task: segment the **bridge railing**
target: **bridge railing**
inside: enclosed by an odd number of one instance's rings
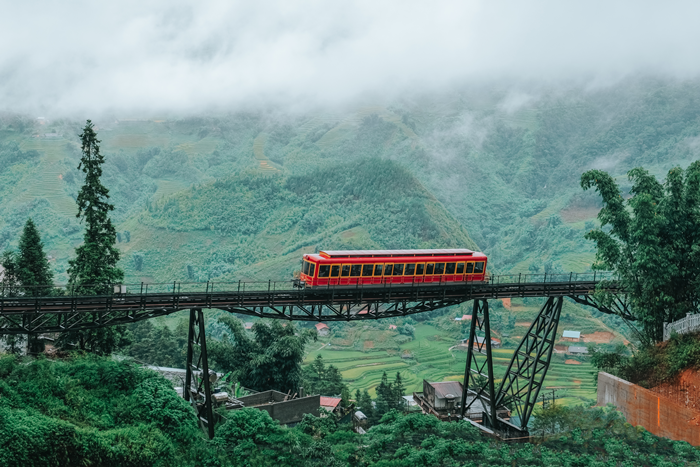
[[[0,282],[0,298],[21,298],[54,296],[121,295],[164,294],[181,295],[191,293],[201,293],[210,294],[220,292],[271,292],[292,291],[299,287],[299,282],[292,280],[243,281],[227,282],[223,281],[193,282],[178,281],[158,283],[97,284],[76,286],[72,285],[20,286]],[[490,285],[592,282],[615,279],[614,273],[597,271],[589,273],[543,274],[512,274],[490,275],[486,282],[474,282],[474,284],[492,284]],[[445,285],[445,282],[436,282],[425,284],[418,282],[399,284],[390,282],[394,278],[388,278],[385,282],[378,284],[353,284],[341,287],[365,288],[389,287],[436,286]],[[319,289],[336,287],[328,285],[314,288]]]

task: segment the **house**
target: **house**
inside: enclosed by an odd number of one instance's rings
[[[341,398],[330,397],[320,396],[320,406],[325,409],[332,413],[337,413],[340,409]]]
[[[456,420],[460,419],[460,415],[462,392],[463,385],[459,381],[429,382],[423,379],[423,392],[418,393],[414,392],[413,397],[416,404],[421,407],[423,413],[433,415],[444,421]],[[482,405],[479,399],[469,406],[469,411],[464,415],[473,421],[481,421],[485,409]],[[505,420],[509,420],[510,414],[506,406],[502,406],[497,409],[497,416]],[[467,395],[467,405],[469,405],[474,398],[474,392],[470,390]]]
[[[319,409],[321,407],[320,396],[316,395],[296,398],[278,391],[272,390],[271,390],[237,398],[240,406],[232,407],[234,410],[245,407],[249,407],[268,412],[271,418],[278,421],[283,425],[292,425],[297,423],[302,420],[305,414],[311,414],[317,417],[320,416]]]
[[[570,354],[579,355],[583,355],[588,354],[588,350],[586,347],[580,346],[569,346],[568,349],[568,353]]]
[[[476,348],[481,345],[485,342],[484,338],[479,336],[476,336],[474,340],[474,348]],[[501,344],[500,340],[492,337],[491,340],[491,347],[494,348],[500,348]],[[466,338],[461,340],[462,345],[468,345],[470,339]]]
[[[253,326],[253,323],[251,322],[245,322],[244,324],[244,328],[247,330],[251,330]]]
[[[579,342],[580,340],[581,334],[580,336],[580,331],[575,331],[565,330],[562,335],[563,339],[563,340],[571,342]]]
[[[472,316],[470,315],[463,315],[461,319],[461,321],[470,321],[472,320]]]
[[[330,330],[328,326],[324,323],[317,323],[315,326],[319,335],[322,336],[326,336],[328,335]]]
[[[366,432],[364,428],[366,428],[368,424],[368,420],[366,415],[362,412],[358,410],[354,413],[352,418],[354,430],[359,434],[365,434]]]
[[[397,328],[397,326],[392,324],[390,325],[389,326],[389,330],[396,330]]]

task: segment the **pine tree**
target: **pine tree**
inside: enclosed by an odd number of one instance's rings
[[[47,258],[43,250],[43,245],[38,231],[32,219],[31,218],[26,221],[19,243],[19,251],[17,255],[17,272],[18,278],[23,288],[25,295],[32,296],[46,296],[52,294],[53,274]]]
[[[82,157],[78,169],[85,173],[85,181],[79,192],[77,200],[78,208],[78,216],[86,225],[83,244],[76,248],[76,258],[70,261],[68,270],[69,280],[73,293],[84,294],[102,294],[109,293],[111,285],[122,281],[125,273],[116,265],[120,257],[119,250],[114,246],[116,242],[116,230],[112,224],[108,213],[115,207],[108,202],[109,192],[100,180],[104,158],[100,153],[99,144],[91,121],[87,119],[81,138]],[[108,354],[125,342],[125,327],[114,327],[83,331],[74,331],[62,333],[57,343],[62,347],[78,346],[82,350],[87,350],[102,354]]]
[[[43,249],[43,245],[37,228],[30,217],[26,222],[19,243],[19,250],[16,256],[17,275],[25,296],[50,296],[53,292],[53,273]],[[27,354],[37,354],[43,352],[45,345],[32,334],[28,334],[27,339]]]
[[[81,138],[83,156],[78,168],[86,174],[84,183],[78,195],[77,201],[79,210],[76,216],[87,223],[83,244],[76,248],[76,259],[69,261],[69,283],[82,293],[106,293],[111,285],[122,281],[125,273],[117,266],[120,256],[119,250],[114,246],[116,242],[116,230],[112,224],[108,213],[115,208],[109,201],[108,190],[100,181],[104,159],[99,150],[99,142],[91,121],[87,119]]]
[[[390,408],[395,408],[399,410],[404,410],[406,403],[405,399],[403,398],[405,389],[403,385],[402,379],[399,372],[397,372],[395,380],[392,385],[393,393],[393,404],[390,403]]]

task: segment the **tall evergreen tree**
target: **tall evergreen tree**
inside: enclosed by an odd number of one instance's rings
[[[11,251],[5,251],[0,258],[0,267],[2,267],[2,272],[0,275],[0,294],[4,297],[12,297],[21,294],[21,284],[18,277],[17,256],[15,252]],[[21,335],[11,334],[1,335],[0,338],[4,343],[6,348],[10,353],[17,354],[21,353],[22,345],[25,338]]]
[[[19,250],[16,256],[17,276],[25,296],[47,296],[53,294],[53,273],[43,249],[43,245],[37,228],[30,217],[26,222],[19,243]],[[27,354],[37,354],[44,350],[43,342],[39,341],[35,335],[29,334],[27,338]]]
[[[109,190],[101,183],[102,167],[105,158],[100,154],[99,141],[92,122],[88,120],[80,136],[81,140],[82,157],[78,169],[85,173],[85,181],[79,192],[77,200],[78,208],[77,217],[86,224],[83,244],[76,248],[76,258],[69,261],[69,284],[75,293],[86,294],[108,293],[111,285],[123,281],[124,273],[117,265],[120,255],[119,250],[114,246],[116,242],[116,232],[108,213],[115,208],[109,201]],[[81,349],[103,354],[111,353],[114,349],[124,343],[125,327],[113,327],[84,331],[74,331],[62,333],[57,343],[62,347],[77,347]]]
[[[77,202],[79,211],[76,216],[86,223],[86,227],[83,244],[76,248],[76,259],[69,261],[68,273],[70,285],[75,286],[85,293],[106,293],[109,285],[123,281],[124,273],[117,265],[120,257],[119,250],[114,246],[116,242],[116,232],[108,213],[115,208],[109,201],[109,190],[101,183],[102,167],[105,158],[100,154],[99,143],[91,121],[88,120],[80,136],[83,155],[78,168],[85,173],[85,182],[78,194]]]
[[[16,258],[17,266],[17,275],[26,296],[44,296],[52,294],[53,274],[47,258],[43,250],[43,244],[36,226],[30,217],[26,222],[19,243],[19,250]]]

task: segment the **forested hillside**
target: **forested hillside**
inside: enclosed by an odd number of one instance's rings
[[[600,88],[536,88],[499,86],[458,89],[440,95],[410,96],[390,104],[344,111],[285,114],[245,113],[177,119],[121,120],[115,117],[96,119],[106,160],[104,181],[113,199],[127,281],[256,277],[289,278],[301,252],[326,247],[469,246],[486,251],[497,271],[585,271],[592,263],[593,247],[581,235],[594,224],[599,201],[594,194],[581,192],[577,181],[584,169],[600,168],[622,177],[627,169],[642,164],[659,174],[676,164],[685,165],[700,154],[699,82],[674,82],[638,79]],[[73,201],[80,183],[77,138],[80,122],[59,119],[38,121],[29,116],[4,115],[0,124],[0,243],[3,249],[16,244],[19,229],[28,216],[33,216],[51,253],[58,279],[62,277],[73,248],[81,239]]]

